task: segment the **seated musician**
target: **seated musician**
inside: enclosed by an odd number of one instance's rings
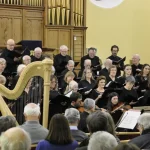
[[[80,115],[80,120],[78,126],[79,130],[84,131],[82,132],[88,133],[89,132],[87,127],[86,120],[89,114],[93,113],[95,110],[95,101],[94,100],[90,98],[86,98],[84,101],[83,106],[84,110]]]
[[[104,67],[105,66],[99,73],[99,76],[103,76],[108,77],[109,75],[109,69],[112,65],[112,60],[110,59],[106,59],[104,63]]]
[[[59,76],[62,72],[63,71],[66,69],[66,66],[69,60],[73,60],[72,59],[68,54],[67,56],[68,48],[66,45],[62,45],[61,47],[60,45],[60,54],[57,54],[54,58],[54,68],[55,66],[57,76]]]
[[[90,47],[88,50],[88,54],[82,57],[81,60],[81,70],[82,70],[86,69],[84,67],[84,62],[86,59],[90,59],[91,60],[91,64],[92,70],[94,73],[95,74],[97,75],[97,71],[98,73],[101,69],[101,67],[102,63],[100,62],[102,62],[98,56],[96,56],[97,49],[93,47]]]
[[[110,59],[115,62],[116,62],[122,59],[123,58],[121,58],[118,56],[117,55],[119,51],[119,47],[117,45],[113,45],[111,48],[111,51],[112,55],[107,58]],[[121,70],[123,70],[124,64],[125,63],[122,63],[118,65],[117,68],[117,72],[116,76],[120,76],[121,74]],[[112,64],[113,64],[113,63],[112,62]]]
[[[104,86],[105,88],[106,81],[106,77],[104,76],[100,76],[99,78],[98,76],[96,83],[97,83],[96,86],[97,88],[93,90],[90,97],[95,100],[95,104],[100,108],[104,108],[102,107],[106,106],[107,102],[107,100],[102,98],[102,96],[105,91]]]
[[[42,49],[40,47],[36,47],[34,50],[34,56],[31,56],[31,62],[40,61],[41,61],[45,58],[42,56]]]
[[[6,60],[4,58],[0,58],[0,74],[3,74],[5,77],[5,73],[4,75],[3,73],[6,67]]]
[[[117,77],[116,81],[122,85],[125,85],[126,76],[127,77],[132,75],[132,69],[131,65],[128,64],[124,66],[124,69],[123,76],[121,76]]]
[[[92,66],[91,61],[90,59],[86,59],[84,62],[84,68],[86,69],[81,69],[78,74],[78,78],[82,78],[84,70],[90,68],[91,68],[91,64]],[[95,76],[94,72],[92,70],[92,75]]]
[[[137,102],[138,96],[136,90],[133,89],[133,87],[135,83],[135,78],[132,76],[128,76],[127,78],[126,76],[125,86],[123,87],[121,92],[119,96],[119,102],[122,102],[128,105],[132,106],[136,104]]]
[[[26,55],[22,57],[22,61],[24,65],[27,65],[31,63],[31,57],[28,55]]]
[[[140,55],[138,54],[134,54],[132,58],[132,70],[133,76],[135,76],[139,74],[140,73],[143,66],[144,65],[140,64]]]
[[[116,81],[116,79],[117,67],[114,65],[112,65],[109,69],[109,76],[107,77],[106,78],[108,84],[110,81]]]
[[[92,70],[90,69],[85,69],[83,73],[83,75],[81,81],[79,83],[79,88],[83,88],[83,94],[82,92],[83,96],[83,100],[86,98],[90,97],[92,89],[95,87],[96,83],[96,82],[93,77],[92,74]]]
[[[6,79],[5,76],[1,75],[0,76],[0,84],[4,85],[4,87],[6,83]]]
[[[145,93],[148,88],[148,80],[150,72],[150,65],[148,64],[144,64],[142,70],[141,70],[140,74],[135,77],[136,81],[137,90],[138,94],[139,97],[144,95],[144,91]]]

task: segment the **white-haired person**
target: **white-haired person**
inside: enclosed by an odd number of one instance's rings
[[[4,71],[6,67],[6,60],[4,58],[0,58],[0,73],[1,75]]]
[[[115,137],[109,133],[105,131],[99,131],[94,133],[93,133],[89,141],[88,150],[113,150],[118,144]]]
[[[11,76],[12,73],[16,72],[17,66],[19,62],[19,57],[22,55],[14,51],[15,47],[15,41],[12,39],[8,39],[6,45],[6,50],[5,48],[1,55],[1,58],[4,58],[6,61],[6,67],[4,72],[7,73],[8,76]]]
[[[130,140],[129,143],[132,143],[136,145],[141,149],[150,149],[150,113],[143,113],[138,119],[137,124],[137,128],[139,131],[141,135],[137,137]]]
[[[77,142],[81,142],[86,139],[88,138],[86,134],[82,131],[79,130],[78,127],[77,128],[80,118],[80,114],[78,110],[74,108],[69,108],[67,109],[66,109],[65,113],[65,117],[66,117],[69,123],[70,128],[72,136]]]
[[[38,104],[30,103],[26,105],[24,109],[24,113],[25,119],[26,120],[24,124],[20,126],[23,129],[27,132],[28,132],[31,138],[32,143],[37,143],[41,140],[45,139],[48,134],[48,130],[42,126],[39,122],[40,114],[41,116],[40,108]]]
[[[14,127],[9,129],[3,133],[2,134],[0,138],[0,144],[1,150],[30,150],[31,148],[31,141],[30,137],[27,132],[22,129],[18,127]]]
[[[6,83],[6,79],[5,76],[1,75],[0,76],[0,84],[4,85],[4,87]]]
[[[24,65],[27,65],[31,63],[31,57],[28,55],[26,55],[22,57],[22,61]]]
[[[12,80],[11,89],[14,89],[17,83],[20,76],[22,72],[26,66],[27,65],[21,64],[17,67],[17,74]]]
[[[132,72],[133,76],[134,76],[138,75],[141,71],[143,66],[144,65],[140,64],[140,55],[138,54],[134,54],[132,57],[132,66],[131,64],[132,68]]]
[[[61,47],[60,45],[60,54],[57,54],[54,58],[54,66],[56,70],[56,75],[59,76],[60,76],[60,75],[62,72],[63,71],[66,69],[67,64],[69,60],[73,60],[72,59],[68,54],[67,56],[68,48],[66,45],[62,45]]]
[[[42,49],[40,47],[36,47],[34,50],[34,54],[35,55],[31,56],[31,62],[40,61],[41,61],[45,58],[42,56]]]

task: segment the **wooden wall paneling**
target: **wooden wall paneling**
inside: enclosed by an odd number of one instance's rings
[[[24,35],[23,39],[26,40],[42,40],[43,42],[43,24],[44,26],[43,19],[43,12],[39,10],[26,10],[25,15],[24,33]]]
[[[0,8],[0,34],[1,32],[0,37],[0,44],[5,44],[6,42],[9,38],[13,38],[17,43],[19,39],[20,41],[22,37],[22,10],[18,9],[12,9],[4,8]]]

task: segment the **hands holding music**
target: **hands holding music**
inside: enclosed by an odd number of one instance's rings
[[[136,102],[132,100],[129,104],[129,105],[133,105],[137,103],[138,102]]]
[[[93,90],[91,89],[89,90],[84,93],[86,95],[87,95]]]

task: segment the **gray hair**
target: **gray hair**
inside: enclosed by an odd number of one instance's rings
[[[24,61],[25,60],[29,58],[31,59],[32,58],[28,55],[24,55],[26,56],[23,56],[22,60]]]
[[[74,124],[72,123],[77,123],[80,119],[80,114],[78,110],[74,108],[68,108],[70,109],[66,109],[65,113],[65,117],[66,117],[69,123]]]
[[[34,50],[34,52],[41,52],[42,54],[42,49],[40,47],[36,47]]]
[[[17,74],[20,74],[26,66],[27,65],[21,64],[17,67]]]
[[[73,60],[69,60],[68,62],[68,66],[69,64],[74,65],[75,64]]]
[[[0,58],[0,64],[6,64],[6,60],[4,58]]]
[[[15,117],[11,116],[1,116],[0,119],[0,135],[3,131],[4,132],[10,128],[17,126],[16,125],[16,121]]]
[[[86,110],[90,110],[95,107],[95,101],[94,100],[90,98],[87,98],[84,100],[84,104],[83,105]]]
[[[135,78],[132,76],[127,76],[125,81],[127,82],[125,83],[129,82],[134,84],[135,82]]]
[[[68,50],[68,47],[65,45],[61,45],[60,48],[60,50],[64,50],[64,49]]]
[[[91,62],[91,60],[90,59],[86,59],[85,61],[84,59],[84,65],[88,62],[92,63]]]
[[[5,85],[6,83],[6,77],[2,75],[0,75],[0,84]]]
[[[140,55],[138,54],[134,54],[132,58],[136,58],[135,57],[139,59],[140,61]]]
[[[92,135],[89,141],[88,150],[111,150],[115,148],[118,144],[115,137],[109,133],[104,131],[99,131],[97,132],[92,134]]]
[[[141,115],[138,119],[137,123],[143,127],[145,129],[143,130],[150,129],[150,113],[145,113]]]
[[[16,127],[14,128],[12,128],[8,130],[4,133],[3,132],[0,138],[1,150],[30,150],[31,146],[31,139],[28,133],[24,130],[20,128]]]
[[[24,114],[27,116],[38,116],[42,113],[40,113],[40,109],[39,105],[38,105],[34,103],[30,103],[26,105],[24,109]]]

